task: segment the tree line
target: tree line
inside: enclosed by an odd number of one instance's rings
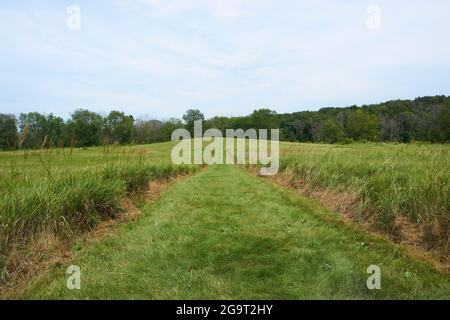
[[[76,110],[67,121],[53,114],[42,114],[37,112],[23,113],[18,116],[8,114],[0,114],[0,149],[32,148],[73,146],[78,148],[116,143],[121,144],[145,144],[169,141],[174,130],[178,128],[186,128],[192,132],[195,120],[204,120],[203,129],[216,128],[225,133],[225,129],[280,129],[280,138],[285,141],[340,143],[347,143],[355,141],[382,141],[407,143],[414,141],[426,141],[436,143],[446,143],[450,141],[450,97],[445,96],[419,97],[414,100],[395,100],[377,104],[339,108],[324,108],[317,111],[307,111],[279,114],[269,109],[260,109],[247,116],[237,117],[215,117],[208,119],[197,109],[189,109],[182,119],[170,119],[166,121],[138,119],[119,111],[111,111],[108,115],[103,116],[85,109]]]
[[[84,109],[80,109],[75,111],[67,121],[52,114],[45,115],[37,112],[23,113],[17,117],[10,114],[0,114],[0,149],[7,149],[28,148],[32,149],[50,147],[86,147],[104,145],[116,143],[121,144],[129,144],[134,143],[143,144],[170,141],[173,130],[184,126],[179,119],[171,119],[166,121],[134,119],[134,117],[119,111],[112,111],[106,116]]]
[[[359,106],[352,106],[344,108],[324,108],[317,111],[305,111],[292,113],[278,114],[274,111],[269,109],[263,109],[255,110],[250,116],[236,117],[214,117],[205,121],[202,129],[217,128],[223,132],[227,129],[274,129],[279,128],[281,141],[304,142],[348,143],[356,141],[381,141],[407,143],[415,141],[423,141],[437,143],[446,143],[450,141],[450,97],[443,96],[422,97],[411,100],[391,100],[383,103]],[[184,119],[187,125],[187,118],[202,119],[203,115],[197,110],[190,110],[191,116]]]

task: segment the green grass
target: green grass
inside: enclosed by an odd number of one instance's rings
[[[12,248],[20,249],[27,246],[35,236],[44,233],[51,233],[67,241],[84,231],[93,229],[100,221],[115,217],[120,211],[120,203],[126,196],[147,188],[150,181],[195,171],[197,166],[175,166],[170,163],[169,152],[171,143],[158,145],[142,147],[113,147],[108,150],[97,148],[86,150],[76,149],[72,154],[67,150],[53,150],[29,152],[25,155],[21,152],[0,153],[0,282],[8,280],[7,262]]]
[[[172,142],[150,145],[128,146],[109,146],[104,148],[96,147],[86,149],[74,148],[71,153],[69,148],[61,149],[54,149],[46,151],[39,150],[29,151],[0,152],[0,177],[12,177],[24,179],[44,178],[47,174],[46,166],[53,176],[57,176],[69,172],[75,173],[76,172],[93,170],[110,165],[125,165],[146,163],[155,165],[171,163],[170,152],[174,144]]]
[[[281,169],[292,173],[314,188],[328,188],[339,192],[350,191],[359,195],[363,205],[360,213],[364,215],[364,209],[368,207],[375,209],[376,218],[380,225],[387,229],[391,228],[396,215],[400,214],[406,216],[411,222],[419,224],[437,223],[443,230],[449,229],[450,217],[450,145],[405,145],[383,144],[321,145],[285,143],[282,147],[282,154]],[[445,243],[448,233],[442,235]]]
[[[82,273],[82,289],[74,292],[66,288],[65,266],[55,268],[33,282],[20,294],[8,298],[43,299],[308,299],[386,299],[450,298],[449,278],[440,274],[430,267],[408,256],[401,248],[344,225],[337,216],[287,190],[231,166],[216,166],[169,188],[157,202],[143,206],[141,217],[136,221],[119,227],[116,232],[96,244],[82,248],[71,263],[80,266]],[[382,273],[382,289],[371,291],[366,288],[367,267],[373,264],[380,265]]]
[[[401,247],[376,239],[365,233],[342,223],[338,214],[331,213],[314,203],[233,166],[216,166],[172,187],[156,203],[143,205],[141,218],[135,222],[122,225],[103,241],[77,249],[73,263],[81,266],[83,286],[80,292],[68,291],[65,285],[65,267],[54,267],[46,274],[33,280],[22,293],[16,293],[9,298],[77,298],[212,299],[339,298],[350,299],[393,298],[398,299],[433,298],[450,299],[449,277],[407,255]],[[93,229],[101,220],[115,216],[119,212],[122,199],[145,189],[151,180],[197,171],[197,166],[175,166],[170,163],[170,152],[175,143],[165,143],[147,146],[114,146],[103,148],[0,153],[0,268],[4,267],[11,246],[25,245],[42,232],[50,232],[63,239],[73,240],[82,232]],[[313,187],[352,192],[360,195],[363,215],[365,206],[374,209],[379,223],[388,229],[396,215],[403,214],[416,224],[439,223],[445,227],[449,220],[450,146],[434,145],[359,144],[340,146],[281,143],[281,169],[306,182]],[[366,287],[367,267],[373,264],[380,265],[382,272],[382,290],[369,291]],[[445,242],[448,231],[439,239]]]

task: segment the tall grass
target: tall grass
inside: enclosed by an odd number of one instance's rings
[[[53,234],[63,239],[70,239],[75,235],[91,229],[103,220],[115,217],[120,211],[121,202],[126,196],[146,189],[151,181],[196,171],[196,166],[175,166],[164,160],[150,161],[143,156],[145,152],[130,148],[121,148],[107,155],[97,148],[83,152],[79,150],[69,157],[64,153],[53,155],[40,151],[32,153],[30,157],[21,157],[21,153],[7,153],[0,155],[0,181],[0,271],[4,277],[4,270],[9,251],[12,247],[29,243],[35,236],[44,232]],[[153,150],[146,150],[149,154]]]
[[[297,144],[283,144],[282,151],[281,169],[290,172],[296,177],[313,188],[325,188],[334,190],[338,192],[351,192],[360,196],[361,204],[359,214],[364,215],[371,208],[379,225],[387,230],[392,229],[395,219],[399,215],[404,215],[411,223],[425,225],[434,223],[440,226],[442,241],[447,243],[450,214],[450,145],[408,145],[372,144],[340,146]]]

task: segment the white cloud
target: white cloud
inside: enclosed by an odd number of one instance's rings
[[[322,1],[220,0],[116,0],[117,7],[108,2],[79,0],[78,4],[82,10],[82,30],[70,33],[65,27],[66,12],[62,5],[32,5],[0,9],[1,66],[0,85],[0,113],[15,103],[19,107],[29,104],[51,107],[60,103],[71,110],[83,103],[94,108],[108,108],[114,100],[126,110],[137,110],[152,105],[166,115],[179,116],[187,106],[195,105],[209,114],[244,114],[261,105],[277,107],[278,111],[297,110],[302,106],[318,106],[377,101],[381,96],[389,98],[412,97],[427,91],[420,88],[449,88],[446,93],[437,90],[433,94],[449,94],[450,46],[445,40],[449,37],[450,23],[446,17],[450,4],[443,1],[424,2],[412,0],[407,7],[400,2],[379,0],[383,15],[383,27],[378,33],[366,29],[366,9],[370,1]],[[437,73],[435,80],[425,81],[424,73],[428,74]],[[408,77],[402,76],[403,70],[408,70]],[[386,88],[387,80],[392,86]]]

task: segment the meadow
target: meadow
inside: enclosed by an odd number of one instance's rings
[[[93,148],[30,150],[0,153],[0,268],[1,272],[0,281],[7,281],[14,271],[8,265],[15,265],[16,261],[11,261],[11,252],[22,251],[44,234],[50,234],[69,242],[81,233],[94,229],[102,221],[115,218],[122,210],[121,204],[123,199],[146,189],[151,181],[168,178],[196,171],[198,168],[194,166],[173,166],[170,161],[170,144],[163,144],[152,147],[131,147],[109,146],[101,148]]]
[[[281,164],[279,174],[273,178],[303,191],[301,197],[287,188],[273,185],[269,180],[255,177],[236,166],[212,166],[199,174],[199,167],[191,165],[174,166],[171,162],[170,155],[174,142],[153,145],[63,149],[5,152],[0,152],[0,265],[3,283],[7,283],[12,273],[11,254],[21,250],[44,234],[51,234],[70,243],[80,235],[95,229],[101,221],[114,218],[123,210],[122,201],[146,190],[151,181],[195,173],[193,177],[172,187],[154,203],[141,203],[141,216],[137,221],[126,223],[105,240],[75,251],[73,262],[88,269],[86,290],[80,293],[66,292],[64,266],[56,265],[41,277],[34,277],[24,291],[11,297],[40,298],[347,298],[449,298],[448,273],[435,268],[434,263],[410,255],[403,247],[373,236],[357,226],[344,223],[338,209],[327,210],[327,201],[321,204],[307,198],[326,194],[334,204],[350,198],[341,209],[355,221],[362,223],[370,221],[391,235],[405,233],[405,228],[398,230],[399,222],[405,220],[418,246],[434,251],[445,265],[448,254],[450,148],[445,145],[354,144],[344,145],[281,143]],[[365,267],[382,263],[390,287],[381,292],[369,292],[365,286]],[[107,278],[118,278],[105,287]]]
[[[372,225],[387,232],[394,240],[403,241],[430,250],[436,250],[444,262],[448,263],[449,254],[448,239],[450,227],[450,145],[414,144],[361,144],[337,145],[282,143],[280,174],[288,175],[290,184],[304,190],[306,194],[316,194],[327,202],[327,195],[334,209],[342,204],[341,211],[345,212],[355,221],[363,223],[370,221]]]

